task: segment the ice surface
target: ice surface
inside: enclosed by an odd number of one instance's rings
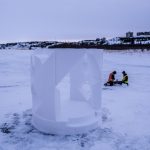
[[[30,76],[29,72],[30,66],[30,56],[33,51],[17,51],[10,50],[6,51],[0,51],[0,130],[1,128],[0,137],[0,150],[50,150],[101,150],[150,150],[150,104],[149,98],[150,96],[150,89],[149,85],[150,77],[150,52],[126,51],[124,52],[104,52],[103,73],[103,83],[107,80],[109,72],[115,69],[118,71],[116,78],[121,80],[121,73],[123,70],[127,71],[129,78],[129,86],[119,86],[103,89],[102,102],[102,126],[93,131],[86,134],[83,134],[71,136],[59,136],[43,134],[36,130],[31,124],[31,107]],[[61,93],[65,93],[68,86],[61,83],[64,87]]]

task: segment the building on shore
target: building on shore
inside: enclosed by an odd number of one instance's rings
[[[137,32],[137,36],[140,37],[138,36],[146,37],[150,37],[150,32]]]
[[[126,34],[126,38],[130,38],[133,37],[133,32],[127,32]]]

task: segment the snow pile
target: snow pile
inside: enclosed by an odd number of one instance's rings
[[[118,44],[122,44],[122,42],[121,42],[119,37],[115,37],[117,38],[114,38],[107,40],[107,44],[110,45]]]

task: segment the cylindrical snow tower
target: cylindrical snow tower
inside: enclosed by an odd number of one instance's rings
[[[32,108],[33,115],[32,122],[35,127],[39,130],[46,133],[57,134],[67,134],[65,135],[74,134],[85,133],[89,131],[98,127],[101,119],[100,112],[101,105],[102,81],[102,50],[98,49],[43,49],[39,50],[35,50],[31,58],[31,85],[33,105]]]

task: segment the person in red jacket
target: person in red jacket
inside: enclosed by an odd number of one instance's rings
[[[107,83],[103,84],[106,86],[113,86],[115,83],[115,74],[118,72],[114,71],[110,73],[109,76]]]

